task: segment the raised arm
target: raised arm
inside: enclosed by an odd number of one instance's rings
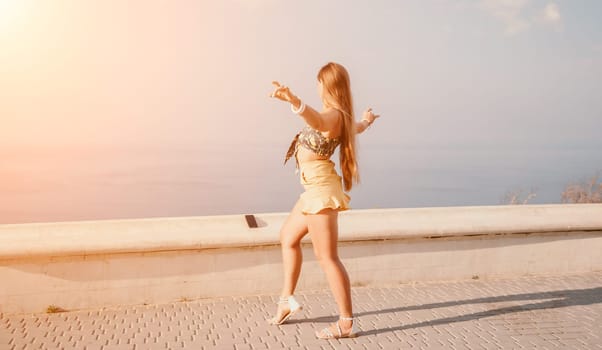
[[[361,133],[368,129],[376,119],[376,118],[380,117],[380,115],[376,115],[372,112],[372,108],[368,108],[363,114],[362,119],[358,122],[356,122],[356,133]]]
[[[324,131],[330,131],[335,128],[338,122],[338,117],[340,112],[332,108],[323,112],[319,112],[310,106],[303,103],[297,96],[292,93],[288,87],[281,85],[276,81],[271,82],[276,88],[270,95],[270,97],[277,98],[283,101],[289,102],[293,111],[301,116],[305,120],[308,125],[317,130]],[[369,108],[363,113],[361,121],[355,123],[356,133],[362,133],[380,116],[373,113],[371,108]]]
[[[365,131],[370,125],[371,123],[364,119],[363,119],[360,121],[355,123],[356,125],[356,133],[360,134],[361,133]]]
[[[271,82],[276,86],[276,90],[269,96],[291,103],[292,110],[303,118],[309,126],[317,130],[324,131],[329,131],[333,129],[338,121],[339,112],[335,109],[329,109],[321,113],[310,106],[303,103],[300,98],[293,94],[288,87],[280,85],[278,82]]]
[[[305,120],[308,125],[317,130],[324,131],[331,131],[337,126],[338,118],[340,112],[337,110],[332,108],[327,110],[323,112],[319,112],[310,106],[306,104],[303,108],[303,103],[300,99],[295,96],[295,98],[291,104],[294,110],[298,111],[298,114]]]

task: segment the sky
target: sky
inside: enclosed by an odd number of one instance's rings
[[[247,144],[285,144],[303,123],[292,115],[287,105],[268,98],[272,80],[279,80],[310,105],[321,108],[316,89],[316,73],[322,65],[330,61],[342,63],[349,71],[357,116],[369,106],[382,116],[366,143],[384,145],[401,142],[408,147],[449,146],[476,147],[528,145],[532,147],[576,147],[598,143],[602,114],[602,100],[599,91],[602,73],[602,1],[477,0],[377,1],[363,2],[310,0],[294,2],[270,0],[178,1],[74,1],[0,0],[0,119],[0,148],[17,152],[23,148],[104,147],[123,149],[130,147],[230,147]]]
[[[299,194],[290,165],[282,166],[284,152],[304,122],[283,102],[269,98],[273,79],[286,85],[307,104],[320,109],[316,74],[330,60],[344,65],[350,73],[356,119],[369,106],[382,117],[357,141],[362,185],[354,189],[352,207],[365,208],[446,205],[488,205],[514,186],[542,185],[537,201],[556,202],[566,182],[599,170],[602,122],[602,2],[598,0],[424,0],[418,1],[384,0],[363,1],[323,0],[284,1],[272,0],[143,0],[0,0],[0,222],[48,221],[96,218],[196,215],[288,210]]]

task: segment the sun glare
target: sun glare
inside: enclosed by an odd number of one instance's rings
[[[0,0],[0,29],[4,29],[9,25],[15,22],[17,18],[21,15],[25,6],[26,1],[14,0]]]

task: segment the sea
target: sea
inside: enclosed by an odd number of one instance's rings
[[[257,214],[289,211],[303,190],[293,160],[284,165],[284,153],[288,145],[267,143],[232,147],[99,147],[94,148],[78,147],[0,150],[0,224],[169,217]],[[596,146],[564,147],[476,147],[421,146],[405,147],[395,143],[363,147],[357,152],[361,180],[350,192],[352,209],[508,205],[513,194],[518,204],[541,204],[562,203],[562,193],[569,184],[590,182],[597,175],[597,183],[602,182],[602,151]],[[337,152],[333,158],[338,168]]]

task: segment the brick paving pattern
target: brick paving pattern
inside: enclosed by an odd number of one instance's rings
[[[275,313],[278,294],[247,297],[228,297],[155,305],[133,306],[44,314],[0,315],[0,349],[76,349],[80,350],[115,349],[400,349],[602,349],[602,271],[578,274],[444,282],[420,282],[377,287],[352,287],[354,311],[360,331],[360,337],[340,340],[321,340],[315,338],[314,331],[337,319],[337,309],[329,290],[301,292],[295,295],[304,308],[284,325],[271,327],[264,321]]]

